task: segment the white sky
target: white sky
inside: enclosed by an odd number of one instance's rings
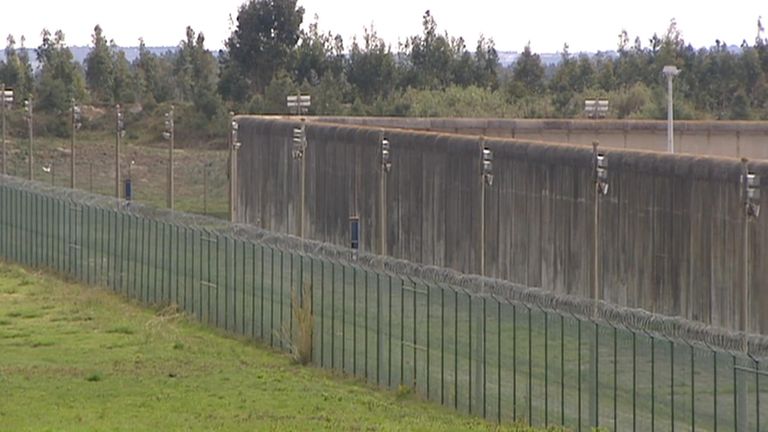
[[[421,15],[430,8],[441,32],[446,30],[453,36],[463,36],[471,50],[481,33],[494,39],[499,50],[520,51],[529,40],[535,52],[558,52],[567,41],[572,52],[616,49],[618,32],[626,28],[632,40],[639,35],[645,45],[653,32],[663,34],[671,18],[675,18],[685,40],[696,47],[711,46],[717,38],[738,46],[744,38],[752,45],[756,34],[756,21],[762,15],[768,28],[768,0],[733,0],[729,2],[653,0],[618,1],[600,0],[590,1],[558,0],[554,1],[476,0],[466,2],[410,0],[298,0],[306,9],[305,26],[318,14],[321,29],[341,33],[348,48],[353,34],[362,35],[364,27],[373,23],[379,35],[394,46],[401,40],[421,32]],[[117,2],[106,0],[35,0],[31,1],[3,0],[0,10],[0,45],[4,46],[4,37],[11,32],[19,41],[21,33],[27,36],[27,46],[34,47],[40,43],[41,28],[64,31],[68,45],[88,45],[94,24],[101,24],[107,37],[122,46],[135,46],[143,36],[148,46],[175,46],[184,36],[185,27],[189,25],[206,35],[206,44],[209,49],[219,49],[231,31],[229,16],[236,17],[238,7],[245,0],[138,0]]]

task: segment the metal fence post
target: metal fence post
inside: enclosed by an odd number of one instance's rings
[[[134,261],[132,257],[131,251],[132,235],[131,231],[133,218],[131,214],[128,214],[126,224],[127,222],[127,236],[126,236],[128,240],[126,246],[127,250],[126,257],[127,255],[125,290],[127,298],[131,298],[131,292],[133,291],[131,285],[131,276],[135,273],[131,267],[131,262]]]
[[[325,351],[325,313],[324,309],[325,303],[325,261],[320,259],[320,291],[319,295],[320,299],[320,347],[319,351],[320,357],[319,362],[321,368],[325,367],[324,355]]]
[[[440,351],[441,355],[440,366],[440,373],[441,377],[440,388],[440,401],[441,405],[445,405],[445,288],[438,286],[440,290]]]
[[[255,327],[257,319],[256,318],[256,269],[257,265],[256,254],[256,243],[252,243],[251,246],[251,338],[254,339],[256,338],[256,332]],[[293,318],[291,315],[291,327],[292,329]],[[291,262],[293,262],[293,253],[291,256]],[[291,338],[293,338],[293,334],[291,332]]]
[[[331,324],[330,322],[331,327],[330,354],[330,358],[331,368],[336,368],[335,357],[335,347],[336,333],[335,328],[336,314],[335,308],[336,304],[335,300],[336,292],[335,294],[336,276],[336,262],[332,260],[331,263],[331,284],[330,288],[331,292]]]
[[[284,302],[285,288],[284,284],[285,280],[284,275],[285,271],[284,264],[284,250],[280,248],[280,259],[279,263],[280,269],[280,298],[279,309],[280,307],[279,331],[284,334],[284,327],[285,323],[284,318]],[[285,336],[283,336],[280,341],[280,348],[284,350],[284,340]],[[244,306],[244,297],[243,295],[243,308]],[[245,283],[243,279],[243,284]],[[244,318],[244,312],[243,315]]]
[[[265,283],[265,250],[263,244],[260,248],[260,277],[261,281],[260,286],[260,314],[259,318],[260,326],[260,338],[263,343],[264,340],[264,329],[265,325],[264,320],[264,313],[265,291],[264,285]],[[303,256],[300,254],[302,273],[301,277],[300,300],[301,304],[303,305],[303,266]]]
[[[230,286],[231,278],[235,276],[235,271],[230,269],[230,261],[234,267],[235,261],[234,259],[230,259],[230,253],[229,249],[230,239],[228,235],[223,235],[224,245],[224,282],[223,286],[224,294],[224,327],[225,331],[229,331],[229,323],[230,321],[229,317],[230,303],[229,299],[231,291],[233,294],[232,308],[233,314],[236,310],[236,306],[234,294],[234,283]],[[233,321],[233,330],[236,324]],[[233,315],[233,319],[237,318]]]
[[[473,357],[473,347],[472,326],[473,322],[472,305],[472,297],[469,293],[465,291],[467,298],[467,307],[468,317],[467,321],[468,331],[467,329],[468,339],[467,345],[468,351],[468,371],[467,376],[468,388],[467,393],[468,409],[470,416],[473,412],[472,407],[473,398],[472,387],[473,375],[472,377]]]
[[[364,284],[364,311],[363,315],[364,323],[363,327],[364,335],[364,375],[366,382],[369,382],[369,357],[368,353],[369,343],[369,295],[369,274],[367,270],[363,270],[363,274],[365,279]]]
[[[392,275],[388,273],[388,318],[387,322],[388,328],[388,359],[387,371],[388,387],[391,388],[392,386],[392,359],[393,355],[392,344],[392,298],[393,300],[392,291]]]
[[[417,290],[415,281],[409,276],[409,279],[412,285],[413,291],[412,296],[413,316],[412,314],[413,324],[412,342],[413,346],[413,370],[412,383],[414,390],[418,390],[418,372],[417,365],[418,367],[417,344],[418,341],[417,336],[417,321]]]
[[[513,400],[513,421],[518,421],[517,412],[517,326],[517,305],[513,303],[512,306],[512,353],[513,351],[512,357],[513,369],[512,378]]]
[[[546,429],[549,425],[549,354],[548,349],[549,341],[548,314],[540,307],[538,307],[539,311],[544,315],[544,426]]]
[[[578,430],[580,431],[582,427],[582,372],[581,374],[582,366],[582,358],[581,360],[582,352],[582,321],[576,317],[577,321],[577,329],[578,333],[577,340],[577,352],[578,358],[577,362],[578,378],[577,382],[578,394],[577,398],[578,400]]]
[[[502,347],[502,336],[501,338],[502,330],[502,304],[500,299],[493,297],[497,305],[497,378],[497,423],[501,424],[502,418]]]
[[[559,314],[560,320],[560,381],[561,403],[560,410],[561,408],[561,425],[565,425],[565,323],[564,325],[565,317],[561,314]]]
[[[739,393],[740,387],[744,387],[738,385],[737,374],[737,359],[735,354],[732,354],[732,363],[733,385],[734,389],[733,394],[733,408],[734,416],[733,421],[734,431],[743,431],[743,428],[739,428],[740,424],[739,407]]]
[[[528,402],[528,425],[533,426],[533,374],[532,355],[533,351],[532,344],[533,335],[532,334],[532,311],[530,306],[526,304],[526,306],[528,313],[528,392],[527,396]]]
[[[454,409],[458,410],[458,361],[459,356],[458,329],[458,291],[453,287],[454,295]]]
[[[352,342],[352,371],[353,376],[357,376],[357,267],[352,265],[352,323],[353,321],[352,329],[353,333]],[[402,357],[401,362],[402,364]]]
[[[275,340],[274,336],[275,332],[275,247],[270,247],[269,272],[269,346],[274,347],[275,345]],[[323,358],[322,353],[323,344],[322,341],[323,334],[320,333],[320,353],[321,367]],[[323,311],[321,307],[320,312],[320,327],[322,330],[323,315]],[[320,290],[320,294],[322,297],[323,288],[321,284]]]
[[[381,324],[381,283],[380,279],[381,275],[377,272],[376,277],[376,347],[376,384],[380,386],[380,368],[382,349]]]
[[[342,273],[341,282],[342,293],[341,294],[342,299],[341,330],[341,349],[342,371],[346,372],[346,364],[347,366],[346,357],[347,359],[346,350],[346,316],[348,311],[347,307],[346,284],[347,286],[346,277],[347,270],[346,266],[342,265],[341,268]]]
[[[754,365],[755,377],[755,416],[756,430],[760,432],[760,375],[761,373],[758,358],[750,354],[749,357],[753,361]]]
[[[598,323],[593,319],[592,321],[594,330],[594,336],[590,340],[590,409],[590,425],[596,429],[599,427],[599,346],[599,328]]]
[[[691,419],[690,426],[692,431],[695,431],[696,420],[695,419],[695,398],[696,394],[695,389],[695,350],[694,346],[690,343],[685,341],[689,348],[690,358],[690,373],[691,395],[691,401],[690,399],[691,406],[690,421]]]
[[[674,342],[671,340],[669,340],[670,346],[670,392],[671,424],[671,431],[675,431],[675,401],[674,378],[674,362],[675,364],[674,355]]]

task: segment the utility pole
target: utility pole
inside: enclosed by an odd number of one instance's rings
[[[487,188],[493,184],[493,153],[489,148],[485,147],[485,138],[483,137],[480,141],[481,169],[480,192],[480,212],[479,225],[480,223],[479,236],[480,245],[479,256],[480,264],[479,272],[481,276],[485,276],[485,197]]]
[[[13,102],[13,90],[6,90],[4,83],[0,83],[0,91],[2,92],[0,95],[0,107],[2,118],[2,158],[3,156],[2,165],[2,174],[7,175],[7,155],[6,140],[6,105]]]
[[[379,253],[383,256],[387,255],[387,251],[388,247],[387,242],[387,220],[386,197],[387,192],[386,185],[387,174],[390,172],[392,164],[391,162],[390,143],[382,131],[380,135],[381,156],[380,173],[380,197],[379,208],[380,214],[379,218],[380,232],[380,246]]]
[[[239,125],[234,117],[234,113],[230,112],[231,126],[230,130],[229,149],[229,172],[230,176],[229,189],[229,216],[230,222],[235,222],[236,216],[237,183],[237,161],[236,163],[237,151],[241,145],[238,139],[238,133]]]
[[[751,325],[751,303],[750,252],[751,246],[749,233],[751,222],[759,217],[760,209],[760,176],[749,171],[748,160],[742,157],[741,164],[741,176],[740,183],[744,209],[743,228],[743,256],[741,306],[740,326],[743,334],[742,349],[745,356],[750,356],[748,338]],[[736,384],[736,415],[737,419],[736,430],[746,430],[748,419],[748,388],[746,372],[740,370]]]
[[[594,330],[594,334],[590,341],[590,371],[589,376],[590,388],[589,395],[590,399],[589,412],[590,424],[597,429],[599,425],[599,415],[598,411],[599,391],[598,379],[599,381],[598,366],[599,357],[598,328],[597,321],[599,309],[600,293],[600,252],[599,243],[600,215],[600,202],[602,196],[607,195],[609,187],[608,162],[606,155],[599,153],[598,148],[599,144],[596,140],[593,144],[593,168],[594,190],[594,201],[593,250],[592,289]]]
[[[71,113],[72,132],[71,141],[71,177],[70,186],[73,190],[76,186],[76,145],[75,147],[76,139],[76,132],[81,126],[80,120],[81,118],[81,110],[73,98],[72,102]]]
[[[305,153],[307,148],[306,127],[302,118],[302,123],[298,126],[293,128],[292,147],[292,158],[298,161],[299,165],[299,212],[298,236],[304,239],[305,231],[304,223],[305,219]]]
[[[33,122],[33,101],[30,95],[30,98],[24,102],[27,122],[28,122],[29,137],[28,156],[28,179],[33,181],[34,177],[33,173],[34,159],[34,145]]]
[[[741,326],[745,336],[750,330],[751,323],[750,310],[750,239],[749,230],[751,221],[758,218],[760,211],[760,177],[756,174],[749,171],[748,160],[745,158],[742,159],[742,193],[744,201],[743,246],[743,277],[742,308],[741,314],[742,321]],[[747,353],[748,347],[745,339],[744,350]]]
[[[742,165],[742,191],[744,198],[743,244],[743,273],[742,277],[743,281],[741,307],[742,305],[741,318],[741,328],[744,333],[745,337],[743,344],[743,349],[746,354],[748,351],[748,344],[746,339],[746,335],[749,331],[749,240],[750,204],[750,200],[748,196],[749,185],[748,184],[748,160],[743,157],[741,161]]]
[[[167,191],[167,207],[173,210],[174,208],[174,157],[175,135],[174,107],[172,104],[169,112],[165,114],[165,130],[163,133],[163,137],[169,140],[168,168]]]
[[[305,237],[305,219],[306,174],[306,167],[305,154],[307,145],[306,134],[306,129],[304,124],[302,124],[303,147],[301,152],[300,163],[300,233],[299,235],[301,239]],[[355,214],[359,214],[356,210]]]
[[[120,104],[115,104],[115,124],[116,128],[115,132],[115,196],[118,200],[120,196],[121,176],[120,171],[120,147],[121,139],[125,133],[123,115]]]
[[[594,200],[594,217],[593,240],[593,271],[592,282],[593,284],[592,295],[595,305],[594,314],[596,319],[597,313],[597,304],[600,299],[599,266],[599,234],[600,220],[599,216],[600,200],[602,196],[607,195],[609,189],[608,160],[607,156],[598,151],[599,144],[596,140],[593,144],[593,174],[595,191]]]
[[[485,222],[486,212],[486,194],[493,184],[494,173],[492,150],[485,146],[485,137],[481,137],[479,144],[480,156],[480,189],[479,246],[480,275],[486,277],[486,226]],[[486,352],[485,335],[486,318],[485,313],[485,297],[481,298],[483,306],[482,313],[474,313],[472,326],[474,330],[473,335],[473,353],[482,354],[483,360],[476,362],[477,366],[474,369],[474,393],[473,398],[477,401],[483,401],[486,388],[486,371],[485,356]],[[484,281],[481,286],[481,294],[486,295]],[[473,309],[473,303],[470,297],[469,309]],[[480,414],[484,416],[486,407],[484,405]]]

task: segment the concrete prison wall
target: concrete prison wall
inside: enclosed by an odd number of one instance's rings
[[[307,122],[303,204],[300,183],[302,161],[291,158],[292,136],[296,121],[239,116],[241,148],[238,152],[236,219],[267,229],[308,238],[341,245],[350,245],[349,217],[359,216],[361,228],[360,249],[421,263],[499,278],[560,293],[592,297],[592,283],[595,193],[592,148],[516,140],[487,138]],[[750,306],[750,331],[768,333],[768,273],[765,269],[768,229],[765,215],[748,222],[748,239],[744,238],[745,217],[740,160],[651,153],[619,149],[603,149],[609,162],[609,193],[599,199],[599,298],[616,304],[699,321],[734,330],[741,329],[743,301]],[[484,146],[493,151],[493,184],[482,186],[481,151]],[[381,172],[380,143],[384,134],[391,144],[391,172]],[[749,163],[749,169],[764,178],[768,173],[768,163]],[[749,251],[748,298],[743,297],[745,282],[745,240]]]
[[[565,143],[577,145],[591,146],[593,141],[599,141],[601,146],[605,147],[657,151],[667,151],[667,121],[614,120],[610,119],[592,120],[485,119],[458,118],[333,117],[309,117],[315,121],[364,126],[381,127],[463,134]],[[675,152],[693,154],[730,157],[746,157],[752,159],[768,159],[768,122],[734,121],[675,121]]]

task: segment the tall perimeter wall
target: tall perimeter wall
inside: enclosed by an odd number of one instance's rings
[[[419,118],[354,117],[311,117],[319,121],[334,123],[451,133],[543,141],[589,146],[596,140],[604,147],[657,151],[667,151],[667,121],[609,120],[547,120],[525,119]],[[674,127],[676,152],[704,155],[731,157],[746,157],[752,159],[768,159],[768,122],[738,121],[675,121]]]
[[[359,216],[361,228],[361,249],[425,264],[493,277],[565,294],[593,297],[593,256],[595,233],[595,194],[592,148],[516,140],[477,137],[306,122],[307,149],[303,159],[292,159],[292,137],[297,121],[239,116],[241,147],[237,155],[236,220],[280,232],[341,245],[350,245],[349,217]],[[598,298],[617,304],[695,320],[738,331],[748,316],[749,331],[768,334],[768,274],[766,270],[767,214],[747,222],[740,185],[741,165],[739,160],[664,154],[604,148],[609,164],[609,193],[599,198],[598,251]],[[485,146],[493,151],[494,184],[483,187],[480,150]],[[392,171],[384,174],[379,160],[382,133],[391,144]],[[749,163],[749,169],[766,179],[768,163]],[[741,313],[746,301],[747,315]]]

